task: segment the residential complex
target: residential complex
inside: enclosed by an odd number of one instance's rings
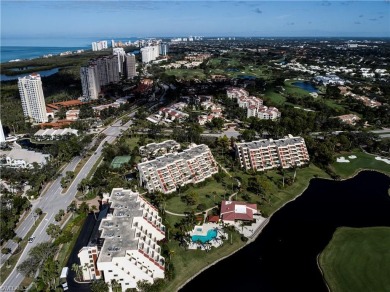
[[[120,55],[113,55],[109,56],[106,56],[95,59],[90,60],[88,66],[82,67],[80,69],[80,77],[82,85],[83,96],[88,99],[97,99],[102,87],[108,84],[118,82],[120,78],[119,73],[118,58],[120,58]]]
[[[142,146],[139,148],[139,152],[141,156],[149,158],[150,157],[154,157],[168,153],[171,153],[180,150],[181,147],[179,143],[173,140],[167,140],[160,143],[152,143],[145,145],[147,146]]]
[[[168,44],[166,43],[160,43],[159,50],[159,54],[163,56],[166,56],[168,54],[169,48]]]
[[[148,46],[141,48],[142,60],[143,63],[148,63],[157,59],[159,55],[159,47],[158,45],[154,45],[152,46]]]
[[[126,54],[123,48],[113,48],[113,55],[117,56],[118,64],[118,70],[120,74],[124,74],[124,67],[126,59]]]
[[[135,55],[133,54],[127,54],[126,57],[126,69],[125,74],[126,72],[126,78],[129,79],[130,79],[136,76],[137,75],[136,70],[136,62]]]
[[[78,135],[78,130],[69,128],[65,128],[63,129],[43,129],[38,131],[34,134],[34,138],[37,140],[53,140],[60,139],[66,137],[70,135]]]
[[[50,159],[50,155],[37,152],[31,151],[24,149],[20,149],[14,148],[8,152],[7,151],[1,152],[0,150],[0,155],[5,155],[6,161],[6,166],[14,168],[33,168],[35,164],[40,167],[46,164],[48,159]]]
[[[342,122],[349,125],[355,125],[360,119],[357,115],[353,114],[345,114],[347,115],[343,115],[336,117]]]
[[[81,78],[83,96],[86,98],[94,100],[97,99],[100,92],[100,85],[98,76],[97,67],[96,65],[91,65],[89,66],[80,68],[80,80]]]
[[[93,240],[79,251],[78,255],[83,272],[84,281],[103,278],[105,282],[111,285],[112,281],[115,280],[121,285],[122,292],[130,288],[137,288],[137,281],[146,281],[152,284],[156,278],[164,278],[165,272],[165,260],[161,253],[161,248],[157,243],[165,238],[165,227],[162,223],[162,219],[158,214],[158,210],[154,207],[137,192],[120,188],[114,188],[110,194],[104,193],[102,202],[103,206],[108,205],[105,209],[107,213],[105,218],[100,218],[100,224],[97,231],[97,235],[92,235]]]
[[[281,113],[277,108],[273,107],[268,107],[263,105],[263,100],[254,96],[249,96],[248,92],[240,88],[228,88],[227,91],[227,95],[229,98],[236,99],[239,107],[247,109],[247,117],[256,117],[260,119],[268,119],[273,120],[277,119],[281,117]]]
[[[92,42],[92,51],[101,51],[99,50],[107,49],[108,47],[108,42],[106,40],[102,40],[104,41]]]
[[[303,165],[309,162],[309,157],[304,139],[300,137],[294,137],[291,135],[280,140],[266,139],[244,143],[236,143],[235,147],[236,149],[236,156],[239,161],[241,166],[247,170],[252,169],[256,171],[263,171],[265,170],[279,167],[286,168]]]
[[[28,76],[18,78],[18,85],[24,116],[32,119],[36,123],[43,123],[48,121],[44,96],[42,88],[42,83],[41,78],[39,74],[34,73]]]
[[[146,188],[149,192],[160,191],[165,194],[171,193],[177,190],[178,187],[191,183],[197,183],[203,181],[207,178],[218,172],[218,166],[208,146],[203,144],[199,145],[193,144],[190,148],[179,153],[173,153],[158,157],[153,160],[137,164],[139,172],[140,185]]]

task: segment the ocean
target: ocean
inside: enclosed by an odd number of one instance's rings
[[[111,46],[111,40],[126,42],[130,41],[133,42],[139,39],[134,37],[127,38],[121,37],[122,38],[108,37],[87,37],[83,38],[71,37],[29,37],[7,37],[9,38],[1,37],[1,63],[17,59],[29,59],[41,57],[47,54],[57,54],[68,51],[75,51],[80,49],[91,50],[91,43],[94,41],[107,40],[109,46]]]

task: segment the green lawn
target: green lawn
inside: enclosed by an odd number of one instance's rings
[[[213,179],[204,186],[199,186],[199,184],[192,187],[185,191],[182,191],[177,195],[166,201],[166,210],[176,213],[180,213],[181,214],[186,211],[194,210],[196,212],[201,212],[196,209],[197,205],[201,203],[205,205],[207,209],[216,205],[219,204],[224,197],[227,198],[226,193],[232,194],[231,188],[231,184],[233,180],[226,176],[223,180],[225,187],[222,182],[220,183]],[[181,197],[191,193],[195,194],[196,201],[197,201],[195,205],[189,206],[181,200]]]
[[[174,266],[176,275],[175,278],[167,283],[163,290],[166,291],[177,291],[180,286],[184,284],[186,280],[193,276],[207,266],[224,257],[229,255],[244,245],[245,243],[241,241],[240,236],[234,231],[233,236],[232,244],[230,244],[230,239],[224,242],[222,246],[218,248],[212,248],[210,252],[207,252],[199,250],[189,250],[185,251],[184,248],[180,247],[176,241],[172,241],[168,244],[170,249],[174,251],[172,258],[172,262]]]
[[[332,164],[332,167],[335,172],[343,178],[352,177],[358,170],[365,169],[369,169],[381,171],[385,173],[390,174],[390,165],[382,161],[376,160],[375,155],[371,155],[361,152],[349,152],[351,153],[346,153],[342,155],[338,155],[337,157],[343,157],[351,162],[347,163],[338,163],[337,161]],[[347,157],[352,155],[358,156],[356,159],[350,159]]]
[[[286,99],[285,98],[282,94],[276,92],[272,89],[270,89],[265,92],[265,97],[269,98],[273,103],[281,105],[285,103]]]
[[[178,78],[183,78],[187,80],[193,79],[195,78],[200,79],[204,79],[206,78],[204,74],[203,69],[183,69],[180,68],[176,69],[170,69],[165,71],[166,74],[169,75],[175,75],[177,79]]]
[[[247,194],[250,198],[249,202],[257,203],[260,210],[263,216],[268,217],[284,204],[293,199],[304,191],[304,190],[309,184],[310,179],[316,177],[329,178],[329,175],[319,168],[312,164],[308,166],[297,170],[295,181],[290,185],[285,185],[283,189],[282,184],[283,176],[276,170],[270,170],[264,173],[260,172],[255,175],[264,175],[268,180],[270,189],[263,200],[262,197],[243,189],[237,197],[238,200],[244,200],[241,194]],[[251,175],[239,170],[234,173],[234,177],[240,177],[242,181],[246,184]],[[289,170],[285,170],[285,177],[293,177],[295,171]]]
[[[390,227],[358,228],[349,228],[343,227],[336,230],[331,241],[320,255],[319,261],[325,277],[326,281],[332,292],[347,292],[351,291],[356,292],[360,291],[364,292],[368,291],[373,292],[390,291]]]

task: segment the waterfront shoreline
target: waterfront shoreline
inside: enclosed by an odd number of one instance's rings
[[[330,181],[337,181],[331,178],[321,177],[312,177],[309,181],[308,185],[296,196],[292,199],[286,202],[275,210],[256,230],[253,234],[253,236],[248,240],[246,244],[236,250],[225,256],[215,261],[202,269],[194,275],[185,281],[185,283],[179,286],[179,288],[175,291],[178,291],[186,286],[190,282],[202,273],[222,260],[226,259],[255,241],[260,235],[262,231],[268,224],[274,214],[275,214],[289,203],[294,201],[298,198],[303,195],[303,194],[308,188],[312,179],[322,179]],[[385,173],[379,170],[367,169],[357,169],[353,175],[349,177],[340,179],[339,181],[345,181],[353,178],[357,176],[360,172],[367,171],[377,172],[385,175],[390,177],[390,174]],[[328,285],[323,276],[324,282],[330,291]],[[319,268],[322,275],[322,272],[320,266]]]

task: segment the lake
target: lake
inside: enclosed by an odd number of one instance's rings
[[[260,235],[255,241],[233,255],[221,261],[208,269],[186,285],[181,291],[203,291],[207,286],[207,291],[314,291],[319,292],[328,291],[317,266],[316,258],[330,241],[336,228],[343,226],[353,227],[390,226],[390,198],[388,194],[390,183],[390,177],[377,172],[363,171],[353,178],[345,181],[335,181],[320,179],[311,180],[309,187],[302,195],[275,213]]]
[[[28,76],[29,75],[33,73],[26,73],[24,74],[14,75],[10,76],[2,74],[0,76],[0,81],[4,81],[17,80],[19,76],[20,77]],[[46,77],[54,74],[58,72],[59,70],[59,68],[52,68],[54,69],[40,71],[34,72],[40,74],[41,77]]]
[[[292,85],[298,87],[311,93],[314,92],[318,92],[318,89],[314,87],[311,83],[300,81],[292,83]]]

